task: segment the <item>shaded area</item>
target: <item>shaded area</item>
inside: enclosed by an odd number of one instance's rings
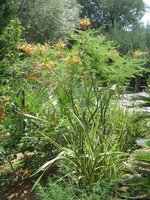
[[[13,185],[14,186],[10,186],[6,188],[6,187],[4,188],[0,187],[0,200],[38,200],[35,195],[33,191],[32,193],[31,190],[33,186],[33,184],[31,180],[27,180],[27,181]]]

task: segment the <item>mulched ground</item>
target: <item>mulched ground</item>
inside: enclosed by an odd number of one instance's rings
[[[8,187],[6,188],[7,187],[4,188],[0,187],[0,200],[38,200],[36,196],[32,191],[31,193],[32,186],[33,188],[33,183],[29,180],[26,181],[21,183],[16,184],[13,186]]]

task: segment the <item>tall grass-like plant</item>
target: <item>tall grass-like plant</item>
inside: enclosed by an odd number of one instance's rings
[[[61,129],[60,130],[65,140],[66,147],[62,146],[58,143],[48,136],[40,132],[44,136],[49,140],[59,149],[60,153],[56,158],[48,162],[40,168],[37,172],[46,170],[50,166],[55,162],[59,160],[64,159],[69,166],[70,172],[75,178],[76,182],[80,183],[82,182],[86,183],[90,185],[103,180],[110,179],[114,176],[121,176],[122,171],[123,167],[123,162],[128,154],[127,152],[132,150],[132,147],[136,138],[142,133],[135,130],[135,125],[132,116],[118,109],[116,109],[117,114],[111,111],[114,106],[114,99],[115,95],[114,87],[107,89],[102,89],[102,91],[98,91],[94,86],[94,84],[92,81],[92,87],[86,87],[86,91],[83,85],[79,100],[73,94],[68,91],[64,91],[62,88],[57,95],[58,95],[60,109],[64,118]],[[91,83],[89,78],[87,84]]]
[[[92,86],[85,89],[83,85],[81,99],[77,99],[69,93],[63,93],[66,91],[60,91],[60,96],[59,100],[60,102],[60,107],[66,119],[64,123],[66,127],[63,134],[66,142],[66,147],[62,146],[51,138],[45,135],[45,137],[51,141],[60,151],[60,154],[54,159],[42,166],[38,171],[45,170],[52,164],[56,161],[64,158],[70,167],[71,171],[74,175],[77,182],[84,182],[90,185],[104,179],[110,178],[115,175],[118,177],[123,166],[122,162],[128,154],[121,151],[120,150],[117,136],[109,134],[107,125],[108,111],[109,104],[114,92],[112,89],[104,90],[101,92],[97,91],[93,84]],[[68,104],[64,105],[67,100]],[[43,135],[45,134],[39,132]]]

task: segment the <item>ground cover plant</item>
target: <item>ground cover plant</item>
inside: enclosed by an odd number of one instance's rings
[[[90,29],[90,21],[87,19],[78,20],[79,28],[73,33],[68,33],[68,39],[42,44],[31,44],[21,39],[21,34],[23,30],[18,19],[14,19],[4,31],[0,39],[4,46],[1,67],[1,92],[0,107],[1,141],[0,139],[1,151],[2,177],[1,185],[11,184],[15,181],[26,178],[30,178],[33,174],[40,177],[53,167],[52,175],[58,175],[53,180],[48,182],[48,189],[43,189],[42,186],[38,186],[38,195],[43,198],[64,199],[66,194],[68,199],[95,199],[100,198],[105,199],[117,197],[118,193],[117,189],[125,174],[129,168],[126,162],[129,155],[135,148],[135,141],[139,138],[146,137],[147,131],[146,126],[144,121],[134,121],[136,114],[124,111],[118,102],[120,94],[124,91],[131,79],[137,75],[141,76],[144,70],[145,58],[141,57],[141,51],[135,51],[133,55],[121,55],[116,49],[114,43],[110,41],[97,31]],[[67,187],[63,186],[65,181],[71,185]],[[7,183],[5,179],[8,175],[11,177]],[[57,194],[63,192],[65,187],[64,196]],[[54,190],[48,190],[51,185]],[[8,170],[4,169],[9,165]],[[21,158],[17,155],[21,153]],[[54,183],[58,180],[58,185]],[[92,190],[92,196],[89,194]]]

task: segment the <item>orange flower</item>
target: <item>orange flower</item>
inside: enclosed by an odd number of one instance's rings
[[[33,76],[32,76],[28,78],[28,80],[35,81],[37,78]]]
[[[29,169],[26,169],[24,173],[26,177],[30,177],[31,175]]]
[[[56,126],[57,124],[57,122],[56,121],[52,121],[50,122],[51,126]]]
[[[4,96],[3,102],[6,103],[9,101],[9,97],[7,95],[5,98]]]

